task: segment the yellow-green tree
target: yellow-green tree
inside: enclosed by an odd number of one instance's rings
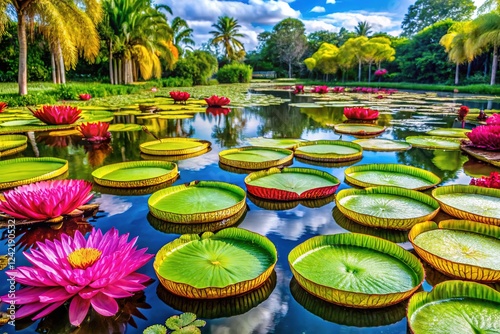
[[[337,72],[339,67],[337,61],[337,57],[339,50],[335,45],[327,43],[323,43],[318,50],[311,57],[306,59],[304,62],[307,68],[312,71],[314,69],[315,69],[327,75],[327,81],[329,74],[333,74]]]
[[[480,16],[473,21],[473,25],[470,34],[470,39],[472,42],[474,53],[479,54],[485,51],[489,51],[492,47],[493,51],[492,69],[490,84],[494,85],[496,81],[496,74],[498,67],[498,49],[500,45],[500,12],[496,11],[491,12]]]
[[[342,70],[342,81],[343,83],[345,79],[345,75],[349,70],[355,66],[357,62],[357,58],[355,56],[347,46],[346,48],[344,43],[339,49],[338,55],[337,56],[337,60],[339,68]]]
[[[371,82],[372,64],[375,63],[380,68],[381,63],[384,61],[393,61],[395,58],[395,49],[391,46],[391,42],[389,38],[385,37],[373,37],[363,44],[364,54],[364,60],[368,63],[369,67],[369,82]]]
[[[445,49],[448,55],[448,59],[455,64],[455,84],[459,84],[459,71],[460,65],[466,62],[470,63],[475,57],[475,50],[473,42],[470,38],[470,34],[473,28],[473,25],[471,21],[466,21],[462,22],[457,22],[453,24],[445,35],[441,38],[440,43]]]
[[[351,38],[346,41],[342,47],[344,47],[346,51],[350,53],[354,56],[358,63],[358,81],[362,81],[361,80],[362,65],[366,58],[366,50],[365,45],[368,41],[368,38],[365,36],[359,36],[361,37]]]

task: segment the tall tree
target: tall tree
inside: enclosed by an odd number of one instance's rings
[[[97,35],[96,29],[93,25],[100,20],[101,7],[100,0],[0,0],[0,25],[2,30],[4,24],[8,6],[12,6],[17,16],[17,25],[19,48],[19,62],[18,77],[19,95],[25,95],[28,93],[27,82],[27,28],[29,23],[42,23],[47,27],[45,31],[51,42],[56,42],[62,49],[67,48],[66,55],[71,59],[65,60],[71,65],[73,57],[69,56],[76,54],[76,58],[79,50],[83,52],[91,59],[97,54],[93,46],[86,50],[85,44],[89,41],[94,41],[94,37],[86,40],[84,36],[89,33],[93,36]],[[76,34],[79,32],[83,32],[83,34]]]
[[[473,48],[478,54],[491,49],[492,47],[493,53],[492,68],[490,84],[494,85],[496,81],[496,74],[498,67],[498,50],[500,46],[500,13],[496,11],[491,12],[480,16],[473,21],[473,28],[470,34],[470,38],[474,43]]]
[[[312,54],[317,51],[323,43],[327,43],[335,45],[339,45],[339,35],[335,32],[324,30],[313,32],[306,36],[307,37],[309,49],[309,54]]]
[[[315,69],[327,75],[327,81],[328,79],[328,75],[336,73],[339,67],[337,57],[339,50],[335,45],[328,43],[323,43],[318,50],[311,57],[304,60],[304,63],[311,72],[314,68]]]
[[[366,58],[366,49],[365,45],[368,41],[368,38],[365,36],[355,38],[351,38],[345,42],[343,46],[344,50],[348,50],[356,59],[358,62],[358,81],[361,81],[361,76],[362,64]]]
[[[448,19],[459,21],[469,20],[476,9],[473,0],[417,0],[414,4],[409,6],[408,11],[403,19],[401,27],[403,31],[401,36],[412,36],[426,27],[443,20]]]
[[[452,25],[448,31],[448,33],[441,38],[440,43],[448,54],[448,57],[451,62],[455,63],[455,85],[458,85],[459,81],[459,73],[460,65],[466,62],[470,63],[474,57],[474,52],[472,44],[470,40],[470,33],[472,29],[472,21],[465,21],[463,22],[458,22]]]
[[[288,77],[292,78],[292,66],[299,61],[306,51],[307,49],[307,39],[305,35],[305,27],[301,20],[292,18],[288,18],[281,21],[273,27],[273,30],[271,36],[272,43],[275,47],[275,50],[279,59],[288,66]]]
[[[193,29],[189,28],[189,26],[185,20],[179,17],[175,17],[171,22],[171,26],[173,33],[173,44],[177,49],[179,53],[179,56],[182,56],[185,48],[190,48],[196,44],[192,38],[193,36]]]
[[[233,60],[238,58],[238,52],[244,50],[244,44],[238,39],[246,36],[240,32],[241,25],[239,25],[237,20],[231,17],[225,16],[220,16],[215,24],[211,26],[216,29],[209,32],[213,37],[211,43],[215,45],[223,45],[225,52],[225,56],[229,59]]]
[[[357,26],[354,28],[357,36],[366,36],[368,37],[372,32],[371,28],[373,27],[366,21],[360,21],[362,22],[358,22]]]
[[[373,37],[366,42],[362,45],[363,51],[363,55],[364,61],[368,63],[369,67],[368,77],[368,81],[371,82],[372,63],[376,63],[380,69],[381,62],[386,61],[394,61],[395,49],[391,47],[391,40],[385,37]]]

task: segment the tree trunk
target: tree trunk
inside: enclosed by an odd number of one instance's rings
[[[117,62],[118,80],[119,84],[123,84],[123,73],[122,60],[120,57]]]
[[[459,83],[459,64],[457,61],[456,65],[455,80],[455,85],[458,85]]]
[[[369,66],[369,70],[368,75],[369,79],[368,82],[371,82],[371,70],[372,64],[370,61]]]
[[[60,83],[62,84],[66,84],[65,75],[65,66],[61,48],[60,45],[60,43],[58,43],[59,62],[60,78]]]
[[[361,82],[361,77],[362,65],[361,60],[359,60],[358,71],[358,82]]]
[[[496,45],[494,45],[493,52],[492,69],[491,74],[491,78],[490,85],[494,85],[496,80],[496,75],[498,64],[498,46]]]
[[[56,69],[55,56],[53,51],[51,49],[51,61],[52,77],[53,83],[55,84],[59,83],[57,81]]]
[[[23,8],[18,13],[18,33],[19,51],[18,86],[20,95],[25,95],[28,93],[27,84],[27,46],[26,23],[26,18],[25,13]]]
[[[116,84],[113,71],[113,59],[112,44],[112,40],[110,40],[109,45],[109,69],[110,83],[113,84],[111,85]]]
[[[291,60],[288,64],[288,72],[289,78],[292,78],[292,65]]]
[[[466,78],[469,79],[471,70],[471,63],[469,60],[467,68],[467,73]]]

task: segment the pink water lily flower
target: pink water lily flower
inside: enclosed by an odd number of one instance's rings
[[[113,316],[119,311],[119,306],[115,298],[124,298],[132,296],[134,292],[140,291],[145,288],[144,283],[150,280],[149,276],[135,272],[149,261],[154,255],[146,254],[147,248],[137,250],[135,245],[137,238],[128,241],[129,234],[121,235],[113,228],[104,234],[99,230],[93,230],[87,240],[78,230],[73,237],[63,234],[60,240],[42,242],[38,243],[39,250],[32,249],[24,254],[32,266],[21,266],[14,270],[7,271],[7,275],[15,277],[16,282],[24,285],[12,299],[6,295],[1,297],[2,302],[10,303],[15,301],[16,305],[22,305],[16,312],[16,319],[34,315],[33,320],[39,319],[49,314],[67,301],[71,300],[69,306],[69,320],[72,325],[79,326],[85,318],[90,307],[103,316]]]
[[[17,187],[12,190],[4,192],[5,201],[0,201],[0,211],[5,213],[15,218],[30,220],[46,220],[69,214],[82,205],[86,204],[92,197],[92,183],[82,180],[57,180],[53,181],[43,181]]]
[[[83,123],[77,127],[77,130],[84,136],[85,140],[92,142],[102,142],[109,141],[112,133],[108,132],[109,127],[109,123],[103,122],[98,122],[92,123],[88,123]]]
[[[6,102],[0,102],[0,113],[4,112],[6,109],[8,105]]]
[[[222,96],[213,95],[213,96],[204,99],[209,107],[222,107],[229,104],[230,103],[230,99],[226,97]]]
[[[92,98],[91,94],[86,93],[84,94],[79,94],[79,99],[83,101],[87,101],[91,99]]]
[[[378,118],[379,116],[379,111],[368,108],[356,107],[345,107],[344,110],[344,114],[348,119],[361,120],[374,120]]]
[[[487,118],[486,120],[486,124],[490,126],[491,125],[500,125],[500,114],[496,113],[494,113],[494,114]]]
[[[466,136],[469,138],[470,142],[466,143],[470,146],[475,147],[481,149],[493,151],[500,151],[500,125],[484,125],[473,128],[471,132],[466,133]]]
[[[72,124],[76,122],[80,117],[81,110],[76,107],[60,105],[54,106],[50,106],[46,105],[48,106],[43,106],[39,109],[35,111],[30,109],[34,117],[38,118],[40,120],[46,124],[51,125],[59,125]]]

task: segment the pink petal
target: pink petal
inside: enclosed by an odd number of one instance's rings
[[[95,311],[104,316],[111,316],[115,315],[118,311],[119,307],[115,299],[105,295],[101,293],[100,293],[90,300],[90,302]]]
[[[90,300],[86,300],[77,295],[72,299],[72,300],[70,304],[69,311],[69,315],[70,323],[75,326],[79,326],[83,321],[87,315],[90,304]]]

